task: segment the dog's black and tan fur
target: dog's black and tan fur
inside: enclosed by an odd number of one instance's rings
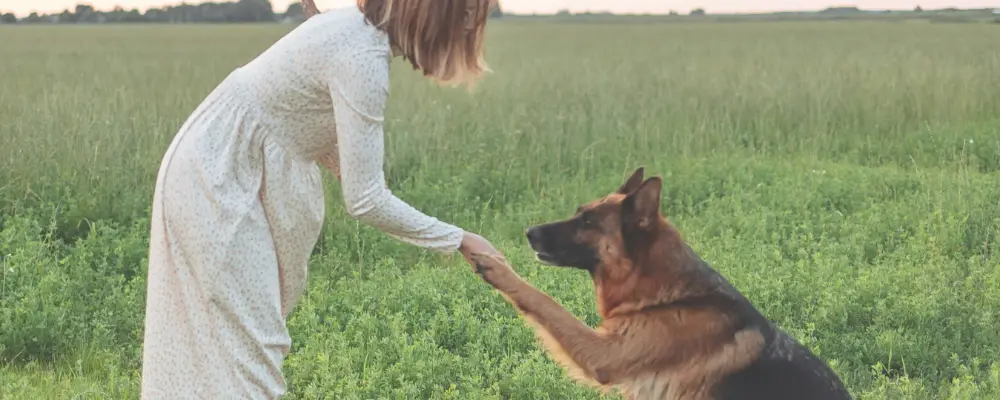
[[[706,399],[815,400],[852,399],[836,374],[821,360],[781,330],[774,326],[738,291],[688,247],[677,230],[660,214],[661,181],[657,176],[644,181],[641,167],[614,193],[579,208],[573,218],[528,228],[526,235],[539,260],[549,265],[578,268],[590,273],[596,289],[597,305],[604,322],[595,331],[518,276],[501,256],[480,254],[472,257],[478,273],[507,299],[534,329],[553,358],[577,381],[605,390],[615,388],[631,400],[659,399],[696,400]]]

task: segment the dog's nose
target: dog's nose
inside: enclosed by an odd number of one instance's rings
[[[536,227],[532,227],[527,229],[526,228],[525,234],[529,242],[535,243],[538,242],[539,238],[539,229]]]

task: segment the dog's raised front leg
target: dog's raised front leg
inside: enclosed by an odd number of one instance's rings
[[[581,382],[596,386],[607,385],[611,379],[603,375],[600,370],[601,360],[608,355],[607,339],[585,324],[550,297],[525,281],[512,270],[506,260],[499,256],[483,254],[475,254],[470,256],[476,265],[476,271],[484,280],[495,288],[522,315],[539,337],[551,356],[565,368],[571,377]]]
[[[730,368],[747,363],[755,357],[764,340],[759,331],[751,329],[733,333],[712,312],[694,311],[671,318],[647,318],[636,316],[629,319],[631,324],[613,332],[593,329],[586,325],[549,296],[535,288],[515,273],[504,258],[492,255],[473,255],[477,273],[501,293],[531,325],[555,360],[565,367],[570,376],[582,382],[603,386],[616,384],[648,367],[685,364],[693,368],[705,368],[711,370],[728,369],[721,364],[730,364]],[[719,346],[704,346],[711,341],[716,341]]]

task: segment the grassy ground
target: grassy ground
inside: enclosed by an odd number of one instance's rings
[[[491,30],[488,59],[495,70],[476,95],[434,87],[400,63],[393,73],[386,172],[393,191],[421,210],[484,235],[502,248],[524,276],[592,325],[597,322],[590,283],[581,273],[536,265],[520,234],[526,225],[569,215],[576,205],[614,189],[638,165],[665,178],[663,208],[695,248],[765,312],[833,365],[858,399],[984,399],[1000,397],[1000,263],[996,255],[1000,223],[1000,55],[995,42],[998,27],[984,24],[903,24],[832,22],[709,24],[496,24]],[[278,26],[90,27],[62,26],[0,28],[4,56],[0,61],[0,227],[0,398],[137,399],[143,309],[148,206],[160,158],[183,119],[231,69],[249,60],[289,28]],[[309,292],[289,322],[295,346],[285,365],[292,398],[599,399],[595,392],[575,386],[545,355],[513,311],[457,258],[442,258],[397,242],[346,217],[333,179],[328,180],[328,221],[311,265]]]

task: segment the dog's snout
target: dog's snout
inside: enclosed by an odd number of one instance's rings
[[[540,229],[537,227],[533,227],[526,229],[525,234],[530,243],[539,243],[540,239]]]

